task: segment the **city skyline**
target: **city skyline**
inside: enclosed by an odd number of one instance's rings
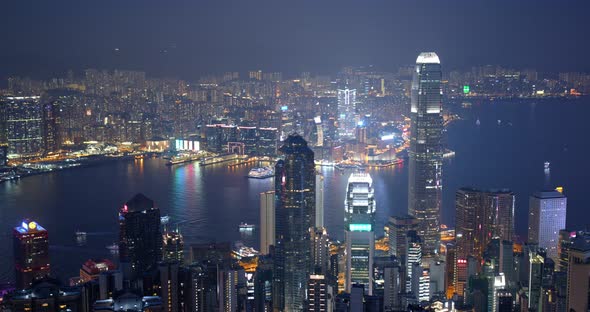
[[[590,3],[520,2],[495,3],[423,1],[407,3],[376,0],[367,2],[226,3],[208,3],[70,3],[9,3],[0,15],[6,48],[0,50],[0,234],[0,307],[0,311],[260,312],[493,312],[590,310],[590,263],[590,230],[586,216],[590,146],[582,135],[590,131],[590,66],[584,54],[590,46],[578,33],[590,25],[585,15]]]

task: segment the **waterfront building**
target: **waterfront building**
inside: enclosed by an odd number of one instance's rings
[[[545,249],[549,258],[553,259],[554,262],[558,263],[559,231],[565,228],[567,205],[567,199],[561,192],[555,191],[542,191],[534,194],[530,197],[529,204],[528,243],[536,243],[541,248]]]
[[[373,279],[374,236],[376,202],[374,196],[373,182],[371,176],[367,173],[352,173],[348,180],[346,196],[344,203],[345,211],[346,261],[346,269],[345,288],[349,293],[353,284],[362,284],[368,295],[372,295],[373,289]]]
[[[260,252],[263,256],[269,254],[271,245],[275,245],[275,191],[268,191],[260,193]]]
[[[261,156],[266,156],[275,157],[277,153],[278,132],[278,128],[268,127],[262,127],[258,129],[258,133],[257,154]]]
[[[355,118],[356,112],[356,89],[349,89],[347,85],[344,89],[337,89],[338,103],[338,134],[341,139],[349,139],[354,138],[357,122]]]
[[[182,263],[184,260],[184,242],[183,237],[180,232],[178,228],[175,230],[169,231],[165,231],[163,235],[163,260],[174,260],[178,261]]]
[[[276,243],[275,274],[275,290],[273,301],[276,309],[287,311],[303,311],[308,278],[312,269],[310,230],[315,225],[315,173],[314,154],[305,141],[301,136],[295,134],[288,136],[280,150],[283,156],[277,163],[275,167],[275,206],[276,229],[275,236]]]
[[[119,256],[125,279],[133,281],[158,263],[162,258],[162,236],[160,228],[160,211],[155,205],[154,201],[140,193],[137,194],[120,208],[119,213],[120,236],[119,243]]]
[[[16,289],[23,289],[29,288],[34,281],[49,275],[50,271],[49,243],[48,238],[48,231],[35,221],[28,220],[24,220],[21,225],[14,228],[13,233],[14,263],[16,283]]]
[[[440,222],[440,213],[442,190],[442,161],[443,157],[442,138],[443,123],[442,112],[442,89],[441,85],[442,75],[441,66],[439,58],[434,52],[426,52],[420,54],[417,59],[411,90],[411,129],[409,155],[409,175],[408,212],[419,220],[418,235],[422,238],[425,256],[430,256],[436,254],[439,248]]]
[[[98,280],[99,276],[102,272],[111,271],[116,269],[116,266],[111,260],[105,259],[100,260],[96,259],[90,259],[85,262],[80,270],[80,282],[83,283],[93,280]]]
[[[35,156],[41,154],[44,146],[43,141],[43,111],[39,96],[27,96],[23,97],[6,97],[0,98],[0,132],[4,132],[8,146],[8,154],[23,156]]]

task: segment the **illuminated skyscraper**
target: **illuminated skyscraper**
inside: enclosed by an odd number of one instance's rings
[[[559,263],[557,252],[559,241],[559,231],[566,228],[565,224],[567,207],[567,198],[561,193],[557,191],[545,191],[536,193],[530,197],[529,206],[529,215],[528,238],[528,243],[537,243],[539,247],[544,248],[547,253],[547,257],[551,258],[555,263]]]
[[[354,138],[357,122],[355,117],[356,109],[356,89],[349,89],[347,85],[344,89],[338,89],[338,125],[339,127],[338,132],[340,137],[345,139],[350,138]]]
[[[180,231],[177,229],[172,231],[165,231],[163,235],[163,260],[175,260],[181,263],[184,261],[184,241]]]
[[[15,267],[16,287],[19,289],[29,288],[34,280],[47,276],[50,272],[49,246],[48,241],[48,233],[46,229],[34,221],[26,220],[19,226],[14,228],[13,233],[13,240]]]
[[[275,165],[276,225],[276,245],[275,274],[274,278],[276,291],[273,299],[275,308],[284,311],[302,311],[304,307],[306,288],[312,265],[311,256],[310,230],[315,224],[315,173],[314,154],[302,137],[296,134],[288,136],[280,150],[284,157]]]
[[[8,154],[15,154],[28,156],[41,154],[43,147],[43,110],[38,96],[31,96],[27,97],[5,97],[0,99],[0,127],[4,127],[1,131],[5,132],[6,138],[8,145]]]
[[[155,266],[162,258],[162,236],[160,228],[160,210],[155,206],[154,201],[141,194],[137,194],[130,200],[123,205],[119,212],[120,235],[119,246],[119,254],[121,265],[125,278],[129,280],[134,280],[149,269]]]
[[[261,254],[265,255],[269,254],[270,250],[269,248],[271,245],[275,245],[275,192],[273,191],[266,192],[260,193],[260,250]]]
[[[373,266],[375,214],[376,208],[376,203],[374,197],[373,181],[368,173],[354,173],[349,176],[346,195],[344,203],[345,209],[346,262],[345,287],[349,293],[353,284],[362,284],[369,295],[372,295],[373,285]]]
[[[433,52],[420,53],[417,59],[412,85],[411,104],[411,133],[409,155],[409,184],[408,211],[420,221],[418,232],[423,241],[423,251],[426,256],[432,255],[438,252],[440,228],[440,212],[442,188],[442,161],[443,157],[442,138],[443,123],[442,112],[442,90],[441,86],[442,72],[439,57]]]

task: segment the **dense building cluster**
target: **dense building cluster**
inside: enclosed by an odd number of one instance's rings
[[[566,230],[567,199],[562,188],[534,193],[530,198],[527,240],[522,241],[514,234],[515,193],[506,189],[482,190],[464,186],[455,192],[456,225],[453,231],[440,222],[443,181],[443,136],[446,114],[443,108],[443,96],[510,96],[573,95],[588,88],[587,76],[568,74],[558,80],[542,79],[532,70],[519,72],[493,67],[476,68],[466,73],[452,72],[445,77],[437,53],[420,53],[414,66],[402,69],[396,74],[378,72],[371,68],[346,68],[334,79],[303,73],[300,78],[285,81],[280,73],[249,72],[247,80],[239,80],[239,73],[207,77],[195,84],[182,81],[146,78],[142,72],[87,70],[82,80],[69,77],[41,83],[24,79],[10,79],[8,95],[0,99],[0,135],[4,157],[36,159],[73,150],[89,140],[114,145],[126,143],[148,151],[195,152],[205,149],[216,156],[229,154],[274,157],[274,188],[260,194],[260,251],[225,243],[185,245],[179,226],[172,230],[165,223],[155,202],[139,193],[119,207],[118,261],[89,259],[67,286],[52,278],[49,248],[50,230],[28,219],[13,230],[15,285],[0,285],[1,311],[353,311],[555,311],[587,311],[590,307],[590,232]],[[408,167],[408,215],[391,216],[384,230],[376,227],[376,182],[363,167],[389,164],[407,149]],[[349,171],[343,203],[344,229],[326,229],[324,222],[324,178],[315,167],[328,164]],[[336,231],[344,233],[343,243],[329,238]]]

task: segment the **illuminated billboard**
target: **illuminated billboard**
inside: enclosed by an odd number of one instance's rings
[[[186,140],[178,139],[176,140],[175,141],[175,149],[178,151],[191,151],[196,152],[200,150],[200,143],[199,141],[191,140]]]

